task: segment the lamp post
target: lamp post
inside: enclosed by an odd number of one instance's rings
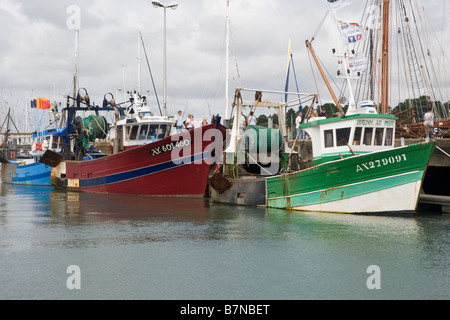
[[[170,7],[173,11],[177,8],[178,4],[174,3],[167,5],[167,6],[157,1],[153,1],[152,3],[155,8],[163,8],[164,10],[164,31],[163,60],[164,58],[163,65],[164,68],[163,73],[164,73],[163,77],[164,93],[163,92],[164,100],[163,104],[164,110],[164,116],[167,116],[166,108],[167,104],[167,71],[166,50],[166,9]]]

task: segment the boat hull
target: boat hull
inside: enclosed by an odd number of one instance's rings
[[[345,213],[412,212],[416,210],[423,179],[430,158],[435,148],[435,142],[428,142],[348,158],[327,163],[304,170],[280,176],[267,178],[267,206],[271,207],[307,211],[315,211]]]
[[[266,201],[266,185],[265,178],[261,177],[262,178],[236,179],[230,179],[230,187],[225,190],[216,190],[210,186],[211,199],[215,202],[220,203],[239,205],[254,206],[265,205]]]
[[[2,163],[1,178],[3,183],[7,183],[19,185],[46,186],[52,186],[50,179],[51,167],[39,162],[25,165],[18,165],[17,163],[10,162],[6,163]]]
[[[214,149],[222,148],[226,128],[221,125],[217,131],[214,124],[177,134],[156,142],[130,149],[119,153],[88,161],[63,161],[52,169],[51,181],[54,186],[73,191],[79,191],[93,193],[168,196],[204,196],[207,190],[207,186],[209,171],[214,162],[210,152]]]

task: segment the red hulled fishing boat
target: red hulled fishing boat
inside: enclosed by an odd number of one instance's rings
[[[173,121],[165,116],[153,116],[144,100],[134,94],[132,107],[128,108],[127,116],[112,100],[104,102],[103,108],[90,106],[87,98],[76,98],[78,106],[68,107],[68,127],[62,134],[67,142],[72,142],[71,146],[67,143],[64,152],[60,154],[49,152],[41,161],[52,166],[51,181],[54,186],[67,190],[100,193],[164,196],[203,196],[208,188],[208,176],[216,161],[215,155],[221,155],[226,134],[226,128],[220,124],[220,120],[218,116],[212,124],[170,135]],[[86,151],[91,148],[91,143],[97,139],[106,139],[107,135],[111,145],[111,154],[90,154],[88,157]],[[116,112],[115,124],[108,125],[104,117],[97,115],[100,110]],[[75,116],[76,111],[87,109],[96,113],[84,119]],[[86,104],[85,108],[79,105]]]

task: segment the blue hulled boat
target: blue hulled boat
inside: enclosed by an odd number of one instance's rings
[[[3,162],[1,168],[1,179],[3,183],[8,183],[22,185],[45,186],[51,186],[50,179],[51,167],[44,164],[39,161],[43,154],[49,149],[56,151],[59,151],[59,143],[57,135],[58,133],[62,132],[63,128],[56,128],[54,129],[46,130],[41,132],[37,132],[32,135],[33,141],[31,152],[27,155],[19,155],[15,158]]]

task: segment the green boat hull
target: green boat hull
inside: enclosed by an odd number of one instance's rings
[[[267,178],[266,183],[267,207],[309,211],[352,213],[415,211],[418,201],[422,182],[429,160],[435,149],[435,142],[428,142],[355,156],[318,165],[305,170],[279,176]]]

